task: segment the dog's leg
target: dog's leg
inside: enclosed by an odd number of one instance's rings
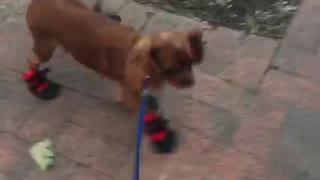
[[[55,42],[51,41],[43,40],[39,40],[34,38],[34,43],[32,51],[31,56],[28,60],[28,64],[30,71],[24,74],[23,78],[26,82],[30,91],[37,97],[44,100],[52,99],[56,97],[59,91],[59,86],[56,84],[48,80],[45,75],[48,71],[48,69],[44,70],[40,70],[40,66],[41,64],[46,62],[51,58],[56,46]]]
[[[123,96],[123,87],[122,89],[120,84],[116,84],[113,89],[113,98],[115,102],[119,103],[123,103],[123,99],[124,101]]]
[[[125,86],[120,86],[121,91],[120,89],[121,96],[120,94],[122,104],[130,111],[135,114],[138,114],[140,106],[140,98],[139,94],[130,90]]]
[[[46,62],[51,58],[53,53],[56,48],[56,44],[55,43],[50,41],[46,41],[42,40],[42,41],[35,40],[34,43],[32,51],[31,56],[28,61],[29,69],[32,70],[39,70],[40,65]]]

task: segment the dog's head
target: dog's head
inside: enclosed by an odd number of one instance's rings
[[[155,67],[162,77],[170,83],[176,87],[180,89],[189,87],[194,84],[194,76],[192,68],[193,65],[201,62],[203,54],[202,43],[202,32],[198,31],[191,31],[193,32],[181,33],[173,33],[165,32],[157,34],[152,37],[152,47],[150,51],[150,55]]]
[[[127,67],[127,71],[129,78],[142,78],[147,75],[160,83],[166,81],[179,89],[188,88],[194,84],[194,77],[192,65],[201,63],[203,56],[202,35],[202,31],[192,31],[190,32],[163,32],[149,36],[143,37],[138,41],[133,50],[134,54],[129,57],[129,63]]]

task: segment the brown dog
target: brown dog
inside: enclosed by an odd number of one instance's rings
[[[127,107],[134,111],[137,110],[141,92],[143,88],[143,82],[146,76],[150,76],[152,88],[156,89],[160,89],[166,81],[178,88],[186,88],[194,85],[194,77],[192,69],[192,64],[201,62],[203,53],[202,48],[202,33],[198,31],[190,32],[164,32],[151,35],[144,35],[127,26],[107,22],[105,17],[97,15],[95,12],[87,8],[77,0],[33,0],[28,9],[27,16],[27,23],[32,35],[33,41],[33,50],[32,56],[29,60],[29,66],[31,70],[38,70],[40,64],[47,62],[51,57],[56,47],[61,46],[75,58],[79,62],[98,73],[115,81],[120,85],[122,101]]]

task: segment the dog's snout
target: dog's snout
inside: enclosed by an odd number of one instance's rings
[[[189,87],[193,85],[194,85],[194,80],[193,79],[185,78],[186,79],[182,79],[180,82],[183,87]]]

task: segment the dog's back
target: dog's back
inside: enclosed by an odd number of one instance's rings
[[[124,61],[129,48],[131,48],[133,41],[140,35],[129,27],[124,26],[112,23],[108,23],[106,18],[97,14],[93,11],[87,8],[77,0],[33,0],[29,7],[27,15],[27,23],[32,34],[34,41],[41,42],[37,44],[46,44],[46,42],[54,42],[61,46],[73,55],[75,59],[88,67],[97,71],[101,68],[101,64],[107,63],[114,68],[108,71],[115,71],[116,67],[123,68]],[[108,72],[105,68],[103,73],[114,76],[120,76],[120,74],[115,72]],[[104,59],[109,61],[107,62],[99,62],[99,59]],[[106,56],[108,57],[101,58],[101,56]],[[120,57],[112,57],[116,55]],[[120,78],[118,77],[110,77],[113,78]]]

